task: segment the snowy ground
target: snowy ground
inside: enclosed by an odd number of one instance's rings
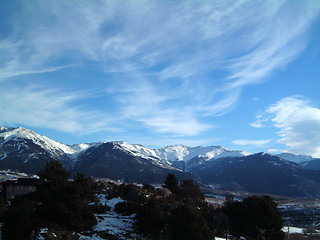
[[[286,233],[295,234],[293,233],[303,234],[303,228],[293,227],[290,226],[288,229],[288,226],[284,226],[286,227],[283,227],[282,231]]]
[[[128,216],[124,216],[117,214],[114,210],[115,205],[120,202],[125,201],[120,198],[114,198],[108,201],[105,194],[99,194],[98,196],[102,205],[106,204],[111,207],[111,211],[105,214],[96,214],[96,216],[98,223],[94,228],[95,233],[91,236],[87,236],[81,235],[81,239],[86,240],[101,240],[104,238],[99,237],[99,233],[108,233],[116,236],[120,239],[144,239],[136,234],[135,235],[133,227],[135,214]]]

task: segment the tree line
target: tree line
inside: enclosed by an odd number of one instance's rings
[[[150,185],[146,184],[141,187],[131,184],[114,185],[107,190],[107,198],[120,197],[127,201],[116,204],[115,209],[119,214],[128,215],[135,214],[135,227],[137,232],[146,236],[146,239],[209,240],[217,236],[222,236],[229,233],[238,238],[244,237],[248,240],[252,239],[259,240],[265,239],[282,240],[286,237],[282,231],[283,220],[277,208],[277,204],[268,196],[261,197],[253,196],[248,197],[241,201],[228,200],[223,207],[215,208],[206,202],[204,195],[197,184],[191,180],[184,180],[180,183],[173,174],[169,174],[164,182],[162,190],[167,189],[165,193],[161,192]],[[70,173],[63,168],[60,162],[51,161],[38,174],[42,183],[35,192],[20,197],[16,197],[12,200],[2,226],[2,236],[3,240],[16,239],[35,239],[41,228],[65,230],[69,235],[67,239],[77,239],[75,232],[83,232],[92,230],[97,223],[95,214],[109,211],[110,207],[102,205],[94,199],[98,188],[92,178],[87,177],[82,174],[77,174],[73,177],[73,181],[69,181]]]

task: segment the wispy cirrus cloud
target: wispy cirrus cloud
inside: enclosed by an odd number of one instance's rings
[[[300,96],[293,96],[287,97],[281,99],[267,108],[264,118],[267,119],[267,123],[272,125],[280,130],[278,134],[280,138],[277,142],[283,144],[288,147],[287,152],[311,155],[315,157],[320,157],[320,108],[312,105],[310,101]]]
[[[271,142],[271,140],[270,139],[262,140],[254,140],[240,139],[236,139],[238,140],[233,140],[232,142],[237,145],[244,146],[249,146],[262,147]]]
[[[15,87],[11,88],[9,92],[0,95],[0,112],[1,116],[5,116],[0,119],[0,125],[17,125],[22,124],[27,126],[54,129],[64,132],[72,133],[78,135],[89,134],[94,132],[105,131],[113,132],[122,130],[110,126],[112,125],[110,115],[91,110],[84,111],[80,106],[74,106],[74,103],[82,99],[86,99],[94,97],[89,92],[76,92],[72,94],[54,90],[42,89],[30,86],[25,88]]]
[[[0,42],[0,49],[4,51],[0,64],[0,81],[21,81],[26,75],[35,74],[40,75],[47,72],[56,73],[59,78],[59,72],[69,67],[83,71],[105,73],[108,84],[113,81],[112,93],[106,92],[105,99],[117,102],[117,116],[120,121],[133,121],[161,133],[170,133],[174,135],[196,135],[214,127],[214,117],[228,113],[236,104],[244,87],[263,82],[269,74],[291,62],[307,45],[306,31],[315,17],[319,14],[320,4],[315,1],[306,2],[298,1],[271,1],[265,2],[243,1],[214,1],[210,2],[188,1],[179,2],[165,1],[140,2],[116,1],[69,1],[65,2],[47,1],[35,1],[31,3],[21,1],[19,11],[8,21],[12,31],[6,34]],[[60,107],[62,112],[77,112],[74,116],[88,115],[79,108],[75,111],[71,104],[62,103]],[[76,122],[62,128],[55,124],[50,127],[64,131],[71,131],[79,122],[74,118]],[[12,123],[22,121],[17,112],[11,119]],[[99,124],[99,120],[84,117],[93,125]],[[59,102],[63,96],[59,95],[52,96],[52,101]],[[56,108],[40,108],[54,115]],[[27,87],[31,97],[37,92]],[[108,120],[103,108],[96,115],[104,115]],[[25,116],[32,115],[32,111],[25,111]],[[4,96],[9,99],[9,94],[3,89]],[[27,82],[34,84],[28,77]]]

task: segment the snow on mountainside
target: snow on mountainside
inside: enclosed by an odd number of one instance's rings
[[[97,147],[104,143],[105,142],[96,142],[92,143],[84,143],[76,144],[69,146],[74,152],[68,156],[73,159],[74,159],[87,150],[92,147]]]
[[[196,147],[189,147],[182,145],[171,145],[173,146],[164,147],[166,148],[156,149],[155,151],[159,157],[172,163],[172,162],[177,161],[182,161],[187,162],[196,157],[201,158],[205,158],[203,159],[208,160],[215,159],[225,157],[238,157],[250,155],[250,153],[235,150],[235,151],[230,150],[220,146],[212,146],[204,147],[200,146]]]
[[[310,156],[305,155],[301,155],[288,153],[283,153],[275,155],[285,160],[297,163],[301,163],[310,161],[315,160],[320,158],[314,158]]]
[[[16,128],[0,127],[0,143],[5,144],[9,142],[9,141],[13,141],[18,142],[28,148],[24,141],[25,140],[31,140],[35,144],[39,146],[43,149],[49,152],[53,158],[58,158],[62,155],[66,154],[69,158],[73,160],[81,153],[91,147],[97,146],[102,143],[78,144],[70,146],[66,145],[50,139],[45,136],[40,135],[30,130],[20,127]],[[16,146],[19,148],[19,145]]]
[[[62,155],[63,154],[71,154],[75,153],[75,150],[74,150],[68,146],[52,140],[44,136],[38,134],[30,130],[21,127],[15,128],[9,128],[1,127],[0,132],[0,142],[4,144],[9,142],[10,141],[21,142],[19,143],[23,144],[23,140],[30,140],[34,143],[38,145],[42,148],[48,151],[52,154],[53,157]]]
[[[240,157],[250,155],[249,153],[240,151],[233,151],[220,146],[198,147],[189,147],[182,145],[176,145],[168,146],[164,148],[154,149],[149,148],[142,145],[135,144],[131,144],[124,142],[115,142],[117,147],[126,151],[135,156],[156,160],[158,159],[163,161],[167,163],[167,164],[171,164],[176,161],[182,161],[187,162],[196,157],[203,158],[207,161],[208,160],[220,158],[225,157]]]
[[[131,144],[120,141],[115,142],[115,147],[123,150],[132,155],[150,160],[159,165],[170,165],[176,161],[182,161],[187,162],[196,157],[202,158],[206,161],[223,157],[240,157],[249,155],[249,153],[238,151],[233,151],[220,146],[198,147],[189,147],[182,145],[175,145],[164,147],[166,148],[153,149],[137,144]],[[11,140],[19,141],[23,145],[23,139],[27,139],[38,145],[50,153],[52,157],[57,158],[65,153],[73,162],[77,162],[77,157],[91,147],[97,147],[103,143],[82,143],[69,146],[50,139],[44,136],[38,134],[30,130],[21,127],[15,128],[11,128],[1,127],[0,132],[0,143],[6,143]]]
[[[159,159],[159,157],[156,153],[155,150],[149,148],[142,145],[136,144],[130,144],[126,142],[122,141],[116,141],[118,142],[113,142],[115,143],[115,147],[118,148],[125,150],[130,153],[136,156],[146,158],[154,158]]]
[[[137,144],[130,144],[122,141],[113,142],[115,148],[119,149],[133,156],[143,158],[156,164],[163,167],[173,166],[186,170],[191,167],[202,164],[208,161],[226,157],[241,157],[251,155],[250,153],[236,150],[232,150],[219,146],[210,146],[204,147],[200,146],[196,147],[189,147],[182,145],[173,145],[162,148],[153,149]],[[10,155],[12,151],[16,151],[17,156],[24,151],[29,155],[22,156],[25,162],[32,158],[37,158],[42,159],[43,153],[37,153],[32,149],[30,149],[31,143],[36,145],[47,152],[52,158],[59,160],[63,159],[69,161],[71,167],[76,164],[80,156],[90,148],[95,148],[104,143],[82,143],[69,146],[50,139],[45,136],[40,135],[30,130],[20,127],[16,128],[2,127],[0,129],[0,160],[6,159]],[[296,155],[288,153],[280,153],[282,154],[275,155],[285,160],[305,165],[313,160],[320,160],[304,155]],[[314,162],[313,165],[318,163],[319,162]]]
[[[143,158],[148,160],[159,166],[166,168],[172,168],[170,163],[163,159],[162,159],[157,155],[155,150],[153,149],[151,149],[142,145],[136,144],[130,144],[126,142],[122,141],[116,141],[118,142],[113,142],[114,144],[114,148],[116,148],[124,151],[134,156]]]

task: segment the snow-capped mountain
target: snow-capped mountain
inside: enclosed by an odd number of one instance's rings
[[[154,150],[140,145],[132,145],[125,142],[97,143],[82,143],[69,146],[50,139],[35,132],[21,127],[15,128],[0,127],[0,169],[9,169],[22,171],[28,173],[35,173],[45,166],[46,163],[52,159],[61,161],[64,166],[71,171],[87,173],[93,176],[102,177],[113,177],[133,181],[146,179],[152,181],[159,178],[157,174],[162,177],[170,172],[180,175],[184,175],[181,170],[176,169],[156,155]],[[132,177],[127,177],[130,175],[136,175]],[[184,174],[189,176],[191,174]]]
[[[213,161],[220,158],[229,157],[240,157],[249,155],[251,154],[246,152],[235,150],[230,150],[226,148],[219,146],[212,146],[204,147],[200,146],[196,147],[189,147],[182,145],[171,145],[173,146],[168,146],[164,148],[159,149],[155,149],[155,153],[159,156],[158,157],[166,161],[173,166],[186,171],[190,171],[191,168],[195,166],[201,165],[207,162]]]
[[[130,182],[151,183],[159,183],[163,182],[168,173],[173,173],[180,179],[193,178],[206,183],[218,183],[226,189],[238,188],[248,191],[264,191],[268,193],[281,194],[281,192],[289,196],[320,196],[320,192],[316,188],[320,187],[320,170],[320,160],[305,156],[289,154],[271,155],[266,153],[252,154],[246,152],[230,150],[220,146],[196,147],[189,147],[182,145],[174,145],[157,149],[153,149],[140,145],[118,141],[114,142],[88,143],[83,143],[72,145],[66,145],[50,139],[25,128],[12,128],[0,127],[0,170],[12,169],[31,174],[35,174],[51,159],[61,161],[64,166],[74,173],[81,172],[89,176],[118,179]]]
[[[168,162],[172,163],[176,161],[181,161],[188,162],[195,158],[202,158],[206,161],[219,158],[226,157],[238,157],[250,155],[251,154],[246,152],[235,150],[230,150],[226,148],[219,146],[212,146],[204,147],[200,146],[196,147],[189,147],[182,145],[171,145],[173,146],[168,146],[164,148],[158,149],[155,150],[156,154],[161,158],[168,161]]]
[[[144,158],[154,162],[154,163],[167,168],[171,166],[183,170],[189,170],[193,166],[202,164],[207,161],[212,161],[212,160],[224,157],[238,157],[247,156],[251,154],[246,152],[235,150],[230,150],[220,146],[196,147],[190,147],[182,145],[173,145],[162,148],[157,149],[153,149],[137,144],[131,144],[121,141],[117,141],[119,142],[115,142],[115,147],[124,151],[133,156]]]
[[[0,130],[0,141],[3,145],[4,144],[12,142],[15,142],[17,147],[21,147],[21,145],[25,145],[26,148],[29,148],[25,144],[27,140],[31,140],[34,143],[38,145],[42,148],[50,152],[51,156],[54,158],[58,158],[62,155],[67,154],[71,155],[75,153],[75,150],[74,150],[68,146],[52,140],[44,136],[38,134],[33,131],[21,127],[15,128],[11,128],[1,127]],[[20,146],[18,144],[19,142]]]
[[[90,148],[78,157],[78,161],[74,169],[74,172],[81,172],[87,175],[103,178],[107,177],[116,180],[123,180],[127,182],[152,183],[162,183],[169,173],[175,174],[179,179],[194,178],[190,173],[186,173],[178,169],[171,166],[155,156],[148,156],[136,151],[137,149],[142,151],[143,146],[133,145],[123,142],[107,142],[95,148]],[[144,150],[148,151],[148,147]]]
[[[0,127],[0,169],[16,169],[30,173],[34,173],[45,165],[47,161],[52,159],[61,161],[65,167],[69,169],[73,167],[76,161],[78,156],[89,148],[97,146],[102,143],[78,144],[70,146],[66,145],[50,139],[45,136],[40,135],[30,130],[20,127],[16,128]]]
[[[230,150],[220,146],[212,146],[204,147],[200,146],[196,147],[190,147],[182,145],[173,145],[162,148],[157,149],[153,149],[146,147],[142,145],[134,144],[129,144],[125,142],[117,142],[117,147],[122,149],[128,152],[133,155],[145,158],[149,158],[156,161],[160,164],[164,164],[177,166],[179,164],[176,162],[182,162],[186,167],[195,162],[195,159],[201,159],[201,161],[198,161],[198,164],[202,164],[204,162],[224,157],[240,157],[249,155],[251,154],[246,152],[235,150]]]

